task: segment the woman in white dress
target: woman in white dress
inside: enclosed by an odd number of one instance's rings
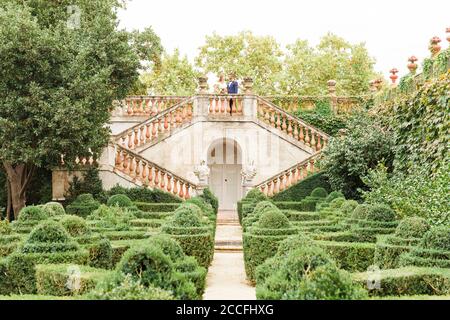
[[[225,80],[225,76],[222,74],[220,74],[219,77],[218,81],[215,85],[214,88],[214,92],[217,94],[227,94],[227,84]]]

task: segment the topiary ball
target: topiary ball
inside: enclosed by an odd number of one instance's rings
[[[259,190],[258,188],[254,188],[248,192],[245,198],[245,199],[250,200],[256,201],[257,202],[261,201],[266,200],[268,199],[266,195]]]
[[[201,208],[197,205],[193,203],[184,203],[176,209],[175,212],[178,210],[187,210],[198,216],[200,218],[204,216],[204,213]]]
[[[48,220],[41,223],[32,230],[25,243],[45,243],[49,244],[56,243],[66,243],[71,241],[69,234],[60,223]]]
[[[170,257],[173,263],[185,257],[185,255],[182,248],[177,241],[168,235],[164,234],[159,234],[154,236],[149,239],[148,244],[150,246],[156,247],[161,249],[163,253]]]
[[[366,204],[359,204],[353,211],[351,215],[351,219],[359,220],[363,220],[366,219],[368,212],[370,208],[370,205]]]
[[[255,207],[252,213],[254,216],[259,217],[260,217],[261,214],[269,210],[275,210],[278,208],[272,202],[268,201],[260,201]]]
[[[425,219],[418,217],[410,217],[402,220],[400,222],[396,229],[395,234],[396,236],[407,239],[416,238],[422,238],[426,232],[430,229],[430,225]]]
[[[315,188],[311,193],[312,198],[313,197],[320,198],[326,198],[328,196],[328,192],[323,188],[321,187],[317,187],[319,188]]]
[[[273,209],[263,213],[257,223],[257,227],[259,228],[266,229],[286,229],[291,227],[291,225],[289,219],[278,209]]]
[[[366,219],[368,220],[382,222],[390,222],[394,221],[396,217],[395,213],[389,206],[381,204],[376,204],[370,206],[367,212]]]
[[[57,202],[48,202],[43,206],[43,210],[46,212],[49,217],[65,215],[65,213],[66,213],[64,208],[63,205]]]
[[[47,213],[44,211],[43,207],[39,206],[27,206],[22,209],[19,213],[19,221],[38,221],[47,219],[48,217]]]
[[[341,205],[340,210],[345,216],[350,216],[358,205],[359,205],[357,201],[353,200],[347,200]]]
[[[133,203],[129,197],[125,195],[121,194],[111,196],[108,200],[107,203],[108,206],[116,206],[124,208],[131,207],[133,207]]]
[[[79,195],[76,199],[76,202],[88,202],[95,201],[95,200],[92,194],[83,194]]]
[[[203,213],[208,215],[210,214],[214,214],[214,208],[202,198],[198,197],[194,197],[185,201],[183,205],[192,204],[196,205],[198,207],[202,210]]]
[[[10,224],[8,220],[0,220],[0,236],[4,235],[8,235],[12,233],[12,229]]]
[[[172,280],[173,264],[170,258],[166,255],[165,255],[161,249],[150,245],[144,245],[146,246],[133,247],[126,251],[118,265],[116,270],[130,276],[135,280],[140,280],[143,285],[148,287],[152,285],[163,288],[168,286]]]
[[[171,221],[171,224],[179,227],[198,227],[202,226],[202,222],[200,217],[198,213],[196,213],[188,208],[184,207],[179,207],[174,213],[173,217]]]
[[[344,202],[346,201],[345,198],[336,198],[330,202],[329,207],[331,209],[340,209]]]
[[[421,241],[419,246],[426,249],[431,249],[441,251],[450,251],[450,227],[446,226],[434,226],[430,230],[426,232]]]
[[[71,215],[67,215],[67,216],[61,219],[60,222],[61,224],[72,237],[77,237],[85,235],[89,233],[90,231],[88,226],[86,222],[83,218],[76,216]]]
[[[291,279],[293,281],[300,281],[307,272],[310,272],[323,265],[329,264],[333,262],[332,258],[321,248],[312,244],[311,246],[304,246],[296,249],[290,252],[285,258],[285,262],[283,263],[282,272],[285,274],[287,279]]]
[[[331,202],[335,199],[342,198],[345,200],[345,196],[340,192],[338,191],[334,191],[330,193],[326,198],[326,202]]]

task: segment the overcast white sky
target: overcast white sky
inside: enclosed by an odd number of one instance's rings
[[[192,60],[197,55],[197,50],[204,42],[205,36],[216,32],[221,35],[231,35],[243,30],[249,30],[258,35],[273,35],[283,47],[299,38],[308,40],[312,44],[317,44],[321,36],[330,31],[352,42],[365,42],[370,54],[377,60],[376,69],[388,76],[388,71],[393,67],[399,68],[401,74],[407,73],[407,58],[412,55],[416,55],[420,62],[429,55],[428,42],[435,35],[441,38],[443,48],[447,48],[445,29],[450,26],[450,0],[288,0],[141,0],[131,0],[125,11],[120,12],[121,26],[129,30],[140,29],[151,26],[161,38],[164,46],[169,53],[178,48]]]

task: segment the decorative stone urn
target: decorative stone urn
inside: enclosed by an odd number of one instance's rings
[[[330,95],[334,95],[336,92],[336,84],[337,84],[336,80],[331,80],[327,81],[327,82],[329,93]]]
[[[252,162],[244,169],[242,169],[241,174],[243,178],[244,185],[249,185],[253,180],[257,173],[257,169],[254,163],[254,161],[250,161]]]
[[[430,41],[429,49],[432,55],[432,57],[436,56],[440,51],[441,50],[441,46],[438,44],[442,41],[441,40],[439,37],[435,36]]]
[[[194,168],[194,173],[197,177],[199,181],[199,183],[198,183],[200,187],[206,187],[208,184],[208,179],[210,174],[210,170],[205,160],[202,160],[200,164]]]
[[[391,75],[390,78],[392,82],[392,85],[396,86],[396,82],[398,78],[398,77],[397,73],[399,72],[398,69],[394,68],[390,70]]]
[[[243,79],[244,91],[245,94],[252,94],[253,83],[253,79],[251,77],[247,77]]]
[[[203,76],[198,78],[199,88],[199,93],[202,94],[207,94],[208,92],[208,82],[207,84],[208,78]]]
[[[409,62],[407,66],[411,73],[414,74],[415,74],[418,67],[419,66],[415,63],[418,61],[417,57],[413,56],[411,56],[408,60]]]

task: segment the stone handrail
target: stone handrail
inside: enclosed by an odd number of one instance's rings
[[[191,97],[182,101],[181,103],[177,104],[142,122],[116,135],[115,136],[115,141],[123,147],[125,147],[131,150],[135,149],[157,139],[163,134],[168,133],[186,123],[191,121],[193,110],[193,102],[194,98]]]
[[[223,115],[242,114],[243,108],[243,99],[244,95],[236,94],[210,94],[206,95],[209,99],[208,115]],[[230,106],[230,100],[232,100],[232,104]]]
[[[189,98],[188,96],[129,96],[124,99],[119,101],[115,101],[112,116],[154,116],[161,112],[174,106]]]
[[[266,195],[270,197],[280,192],[301,181],[307,177],[309,173],[313,173],[317,171],[315,163],[320,152],[317,152],[308,158],[286,170],[270,178],[254,187],[257,188]]]
[[[314,109],[316,101],[328,101],[332,104],[336,103],[335,104],[335,109],[337,113],[348,113],[352,111],[355,107],[367,97],[363,96],[344,96],[340,97],[322,96],[311,96],[276,95],[272,96],[263,96],[264,99],[269,101],[277,105],[286,111],[291,112],[291,113],[300,110],[305,110]]]
[[[194,190],[198,190],[198,186],[194,183],[177,175],[170,171],[159,166],[127,149],[124,148],[117,144],[115,144],[116,149],[115,156],[115,163],[114,170],[119,171],[130,177],[135,181],[140,181],[145,187],[155,188],[172,193],[184,199],[189,199]]]
[[[258,118],[270,126],[279,130],[317,151],[321,150],[325,147],[329,140],[329,136],[322,131],[314,127],[291,115],[284,110],[278,107],[271,102],[261,97],[257,97]]]

